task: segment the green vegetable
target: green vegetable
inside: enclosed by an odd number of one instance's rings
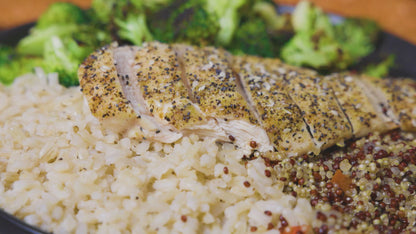
[[[42,67],[43,63],[43,59],[39,58],[18,57],[20,58],[15,58],[14,60],[9,63],[1,65],[0,68],[0,82],[7,85],[11,84],[14,80],[16,78],[22,75],[33,72],[35,67]]]
[[[281,55],[284,60],[290,64],[298,66],[308,66],[320,69],[323,69],[332,67],[336,67],[341,69],[345,69],[347,65],[346,61],[350,60],[347,58],[342,59],[343,53],[339,50],[338,44],[333,39],[329,37],[316,35],[316,41],[311,40],[311,35],[305,32],[300,32],[295,35],[284,47],[282,51]]]
[[[14,51],[12,47],[0,44],[0,66],[7,63],[12,59],[13,59],[14,55]]]
[[[96,20],[101,22],[104,24],[109,23],[112,18],[113,12],[114,7],[116,6],[117,2],[116,0],[93,0],[91,4],[91,13],[95,18]]]
[[[84,47],[79,46],[74,40],[66,38],[67,39],[63,40],[58,37],[54,36],[48,42],[45,46],[44,57],[44,68],[46,72],[59,72],[59,80],[62,85],[67,86],[73,86],[79,84],[77,74],[78,66],[86,56],[87,57],[90,51]]]
[[[334,36],[341,46],[343,50],[348,52],[353,59],[361,58],[367,55],[372,52],[375,48],[374,42],[376,39],[379,29],[375,23],[371,21],[365,20],[352,19],[348,19],[339,25],[335,25],[335,36]]]
[[[68,86],[78,84],[77,69],[82,60],[97,48],[116,41],[120,44],[128,44],[141,45],[143,41],[157,40],[168,43],[186,43],[204,46],[213,45],[223,47],[236,54],[249,54],[267,57],[281,56],[284,61],[294,65],[312,67],[321,71],[330,71],[346,69],[374,50],[374,41],[377,36],[378,29],[376,25],[370,22],[361,20],[347,20],[335,26],[331,24],[328,16],[308,2],[301,2],[296,8],[292,16],[277,14],[274,3],[270,0],[93,0],[91,9],[83,10],[70,3],[55,3],[40,17],[36,25],[31,29],[30,34],[21,40],[15,48],[0,46],[0,82],[10,83],[14,77],[33,70],[35,66],[40,66],[47,72],[58,72],[61,84]],[[386,62],[369,70],[385,71],[390,63]]]
[[[223,46],[228,45],[231,41],[233,37],[235,30],[238,28],[241,16],[239,9],[250,1],[246,0],[207,0],[207,10],[211,12],[218,20],[220,28],[216,37],[216,43]]]
[[[58,2],[51,5],[48,9],[39,19],[36,25],[31,29],[30,34],[21,40],[18,44],[16,49],[18,53],[18,60],[27,60],[27,69],[22,69],[22,72],[18,74],[18,69],[15,74],[19,75],[32,70],[34,66],[41,66],[47,72],[58,72],[61,83],[66,86],[74,85],[78,85],[77,71],[78,67],[82,60],[98,47],[102,46],[111,42],[112,40],[109,30],[103,26],[96,15],[91,11],[85,11],[74,5],[69,3],[62,3]],[[10,69],[16,67],[21,63],[17,63],[10,65]],[[36,63],[29,62],[32,58]]]
[[[152,13],[159,10],[164,7],[165,7],[174,1],[176,0],[131,0],[132,3],[135,7],[143,9]]]
[[[146,20],[146,16],[143,14],[135,15],[129,14],[126,19],[125,21],[124,21],[120,19],[115,19],[115,22],[119,28],[118,34],[121,39],[123,39],[127,40],[136,45],[141,45],[143,41],[150,41],[154,38],[150,32],[147,27]]]
[[[7,85],[12,83],[16,77],[18,77],[24,74],[32,72],[35,67],[40,67],[43,65],[43,61],[41,58],[37,58],[18,56],[12,48],[6,46],[0,45],[0,82]]]
[[[389,56],[381,62],[377,64],[371,64],[366,67],[363,72],[363,73],[373,77],[377,77],[379,78],[387,76],[390,69],[391,68],[394,66],[395,56],[393,55],[391,55]]]
[[[241,55],[244,54],[257,55],[265,57],[274,57],[274,46],[270,35],[268,34],[266,24],[261,18],[257,18],[242,23],[235,33],[234,38],[232,42],[227,48],[235,54]]]
[[[372,52],[374,48],[373,44],[374,36],[378,30],[373,23],[355,20],[347,20],[340,24],[335,26],[331,23],[329,17],[320,10],[308,2],[300,2],[296,8],[292,16],[292,22],[295,33],[294,37],[284,46],[281,52],[281,56],[284,61],[292,65],[312,67],[321,71],[332,71],[343,70],[356,63],[363,57]]]
[[[253,7],[253,13],[254,13],[260,16],[266,24],[267,26],[268,31],[277,31],[286,30],[289,28],[285,28],[289,25],[288,18],[283,15],[278,15],[274,4],[269,2],[263,1],[259,1],[261,2],[256,2]]]
[[[18,43],[17,50],[20,54],[29,55],[41,56],[43,52],[45,43],[53,36],[65,37],[69,37],[78,32],[81,24],[88,23],[88,18],[86,13],[78,7],[70,3],[57,2],[51,5],[46,12],[41,15],[36,25],[31,30],[29,35],[24,38]]]
[[[34,28],[28,36],[19,41],[17,48],[18,53],[24,55],[42,56],[44,49],[45,44],[51,37],[55,36],[59,36],[61,37],[66,36],[70,36],[78,30],[78,26],[74,24],[69,24],[67,25],[53,25],[47,28],[42,29],[38,29]]]
[[[51,5],[39,18],[36,25],[35,29],[42,29],[47,28],[53,25],[65,25],[72,24],[77,25],[86,23],[89,21],[86,13],[80,8],[70,3],[58,2]]]
[[[206,2],[202,0],[192,0],[184,2],[176,2],[169,6],[167,9],[157,13],[155,18],[151,20],[152,29],[156,40],[167,42],[183,42],[198,45],[211,45],[215,43],[215,39],[219,29],[219,25],[216,17],[208,12],[206,9]],[[159,16],[164,14],[168,16],[159,18]]]

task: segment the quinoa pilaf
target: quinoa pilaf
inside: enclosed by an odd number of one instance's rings
[[[98,120],[93,117],[78,88],[65,88],[59,85],[56,76],[37,71],[37,75],[30,75],[19,78],[9,87],[0,87],[0,207],[28,223],[54,233],[180,233],[210,232],[215,233],[312,233],[351,232],[416,233],[416,139],[413,134],[397,131],[382,135],[375,133],[355,141],[347,142],[346,147],[330,149],[315,157],[283,158],[256,153],[244,156],[242,152],[231,144],[219,144],[208,138],[202,139],[194,135],[183,138],[174,144],[164,144],[128,138],[103,130]],[[278,158],[274,162],[267,158]]]
[[[401,233],[405,232],[416,233],[416,203],[414,198],[416,190],[416,143],[414,134],[406,133],[397,130],[382,135],[375,133],[364,138],[349,142],[346,147],[329,150],[316,157],[307,156],[296,158],[287,158],[280,161],[272,161],[265,159],[266,164],[274,169],[272,175],[269,170],[265,171],[265,175],[275,176],[285,183],[284,192],[295,197],[307,198],[315,210],[319,225],[312,227],[315,233],[326,233],[330,231],[351,230],[367,233],[374,230],[384,233]]]

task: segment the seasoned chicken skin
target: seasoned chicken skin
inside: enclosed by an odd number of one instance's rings
[[[243,87],[248,96],[247,99],[260,118],[261,124],[266,131],[271,141],[278,151],[289,156],[294,156],[316,151],[317,149],[304,121],[302,113],[300,109],[289,96],[285,89],[286,85],[282,75],[278,72],[274,72],[272,66],[280,63],[280,61],[273,59],[265,59],[253,56],[235,57],[233,64],[235,70],[237,71]]]
[[[347,74],[335,74],[325,78],[326,85],[332,88],[337,99],[352,126],[354,137],[363,137],[374,131],[383,132],[396,128],[398,126],[389,118],[384,114],[376,102],[374,101],[375,97],[369,97],[370,93],[366,94],[365,90],[357,80],[357,79]]]
[[[237,84],[237,78],[231,66],[231,56],[228,52],[211,47],[201,48],[184,45],[177,45],[173,47],[177,49],[182,56],[185,72],[184,76],[189,84],[192,98],[200,107],[203,112],[210,116],[215,117],[219,125],[228,134],[230,138],[235,140],[235,143],[245,149],[256,148],[262,151],[272,150],[273,148],[265,131],[261,126],[254,113],[249,106]],[[252,142],[255,142],[254,147]]]
[[[135,137],[168,143],[174,142],[186,135],[195,134],[205,137],[212,137],[220,141],[229,141],[249,153],[253,150],[265,151],[276,151],[285,156],[294,156],[319,152],[334,145],[342,146],[344,141],[351,138],[364,136],[374,131],[383,132],[399,127],[406,131],[416,131],[416,82],[409,79],[377,79],[344,74],[336,74],[324,77],[311,70],[289,66],[276,59],[268,59],[252,56],[235,57],[223,50],[210,47],[203,48],[180,44],[169,45],[157,42],[144,43],[141,47],[131,46],[119,47],[115,45],[104,47],[90,55],[79,68],[80,86],[93,115],[101,120],[106,129]]]

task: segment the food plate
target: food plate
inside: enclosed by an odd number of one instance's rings
[[[416,60],[416,46],[398,38],[388,33],[383,32],[378,43],[376,51],[364,59],[362,63],[375,62],[381,58],[391,54],[396,54],[396,66],[390,71],[390,76],[395,77],[410,77],[416,79],[416,66],[413,65]],[[35,234],[46,233],[39,230],[39,229],[26,224],[13,216],[0,209],[0,233],[13,233],[18,234],[37,233]],[[11,45],[15,45],[19,39],[26,35],[33,24],[29,24],[4,31],[0,31],[0,43]]]

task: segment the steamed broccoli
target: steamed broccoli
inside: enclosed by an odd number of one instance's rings
[[[241,16],[239,9],[249,2],[248,0],[207,0],[207,10],[212,14],[218,18],[219,26],[220,27],[216,37],[216,43],[223,46],[228,45],[231,41],[233,37],[235,30],[238,28]]]
[[[66,25],[53,25],[47,28],[42,29],[38,30],[35,28],[33,28],[28,36],[19,41],[17,47],[17,51],[21,54],[25,55],[42,56],[44,50],[44,46],[47,40],[48,40],[53,36],[69,36],[73,34],[78,28],[78,26],[74,24],[70,24]]]
[[[269,31],[274,31],[291,30],[290,19],[284,15],[279,15],[277,12],[274,4],[269,2],[263,1],[259,1],[254,4],[253,8],[253,12],[261,17],[266,24]]]
[[[270,35],[268,34],[266,24],[262,19],[258,18],[248,20],[242,23],[235,33],[232,43],[226,48],[230,50],[235,54],[244,54],[257,55],[265,57],[274,57],[274,45]]]
[[[379,78],[387,76],[389,71],[394,65],[395,60],[395,56],[393,55],[391,55],[379,63],[377,64],[370,64],[364,69],[363,73],[373,77],[377,77]]]
[[[129,14],[125,20],[122,20],[117,18],[116,17],[115,22],[119,28],[118,35],[121,39],[127,40],[136,45],[140,45],[145,41],[151,41],[153,38],[152,34],[149,31],[147,27],[146,21],[146,17],[144,14],[132,15],[134,14]]]
[[[12,83],[16,77],[18,77],[27,73],[29,73],[33,72],[34,68],[37,67],[42,67],[43,65],[43,60],[40,58],[22,57],[18,56],[20,57],[14,57],[13,59],[6,63],[0,64],[0,83],[6,84],[7,85]]]
[[[93,0],[91,4],[91,11],[94,16],[95,16],[96,20],[101,22],[104,24],[108,23],[111,19],[113,14],[113,9],[114,9],[117,2],[116,0]]]
[[[315,35],[311,35],[305,32],[299,32],[284,46],[281,53],[281,57],[290,64],[298,66],[307,66],[319,69],[329,69],[334,67],[342,69],[346,68],[350,61],[350,58],[348,54],[343,54],[342,50],[340,50],[339,45],[332,38],[318,32]]]
[[[0,66],[9,62],[13,57],[13,55],[14,51],[12,47],[0,44]]]
[[[19,56],[12,47],[4,45],[0,45],[0,82],[4,84],[11,84],[15,78],[24,74],[32,72],[34,67],[42,66],[43,61],[39,58],[35,58]]]
[[[136,7],[139,8],[144,9],[147,11],[154,12],[161,9],[161,8],[165,7],[171,3],[172,1],[176,1],[174,0],[131,0],[132,4]]]
[[[41,29],[50,27],[52,25],[57,25],[78,24],[82,24],[88,22],[88,18],[86,13],[80,8],[70,3],[58,2],[53,4],[48,8],[46,12],[41,15],[36,24],[36,29]]]
[[[377,26],[374,22],[366,20],[348,19],[342,23],[335,26],[335,37],[342,47],[343,50],[348,52],[353,58],[359,58],[367,55],[372,52],[375,48],[374,42],[376,39],[379,30]]]
[[[202,0],[191,0],[183,3],[181,2],[175,2],[167,8],[155,15],[157,17],[160,15],[165,14],[165,16],[158,19],[155,18],[150,21],[155,39],[165,42],[185,42],[198,45],[207,45],[215,43],[215,39],[219,29],[219,26],[215,16],[209,13],[206,9],[206,2]]]
[[[67,86],[73,86],[79,84],[77,74],[78,67],[84,58],[88,56],[91,51],[84,47],[79,46],[74,40],[67,38],[63,40],[58,37],[54,36],[45,44],[44,59],[44,68],[46,72],[58,72],[59,76],[59,80],[62,85]]]
[[[319,8],[314,7],[311,3],[305,2],[300,2],[292,15],[292,22],[295,33],[294,37],[283,47],[281,54],[283,60],[293,65],[313,67],[322,71],[339,70],[345,69],[356,62],[362,57],[370,53],[373,49],[369,34],[357,24],[350,21],[346,21],[336,26],[332,25],[328,16],[322,12]]]
[[[87,12],[70,3],[62,3],[58,2],[51,5],[45,13],[40,17],[38,22],[27,37],[23,38],[18,44],[17,49],[19,56],[24,58],[44,61],[44,63],[35,65],[40,65],[44,68],[46,72],[59,72],[61,84],[66,86],[78,84],[77,73],[78,66],[86,56],[100,46],[110,43],[112,39],[109,32],[104,29],[97,18],[91,11]],[[28,62],[29,66],[32,62]]]
[[[46,12],[42,14],[34,28],[31,29],[30,34],[20,41],[17,46],[17,50],[20,54],[41,56],[43,52],[45,43],[53,36],[58,36],[62,37],[67,36],[71,36],[79,30],[80,24],[88,22],[88,18],[82,9],[70,3],[62,3],[58,2],[51,5]]]

